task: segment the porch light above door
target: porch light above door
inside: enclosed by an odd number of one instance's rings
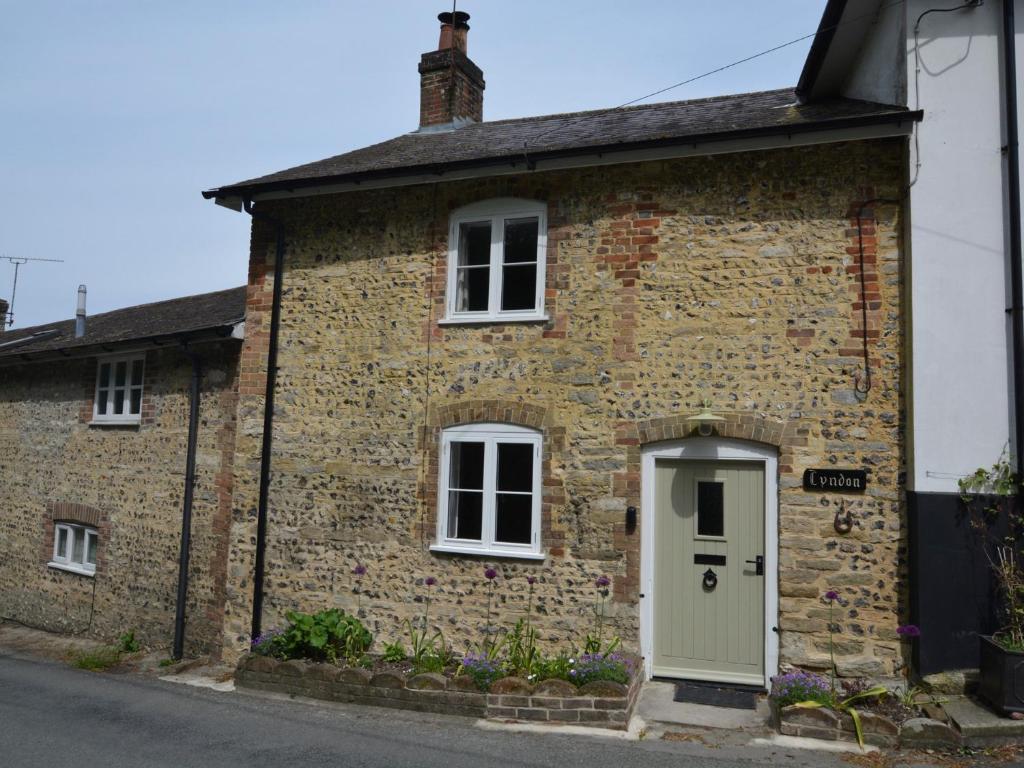
[[[703,403],[703,410],[698,414],[687,418],[687,422],[696,428],[699,435],[704,437],[711,436],[714,430],[715,426],[726,421],[723,417],[714,414],[711,410],[711,401],[706,399]]]

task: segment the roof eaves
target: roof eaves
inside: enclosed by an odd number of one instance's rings
[[[775,125],[604,145],[588,145],[530,152],[529,159],[535,161],[587,155],[602,155],[639,149],[706,144],[715,142],[792,135],[827,130],[836,130],[921,120],[922,113],[899,107],[887,112],[839,118],[831,118],[788,125]],[[279,191],[293,192],[323,186],[347,183],[359,184],[360,182],[416,175],[433,175],[442,176],[447,172],[466,169],[521,164],[526,168],[526,157],[521,153],[494,155],[452,162],[405,166],[352,173],[234,185],[202,191],[204,199],[244,198],[249,200],[256,194]]]

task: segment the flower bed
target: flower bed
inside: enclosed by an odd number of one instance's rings
[[[631,659],[629,685],[597,679],[578,687],[564,680],[552,679],[533,684],[519,677],[502,677],[490,683],[486,691],[480,690],[477,681],[465,674],[450,676],[438,673],[407,674],[391,671],[373,673],[367,669],[293,660],[286,661],[252,653],[241,660],[235,674],[236,683],[244,687],[317,699],[484,718],[501,721],[564,724],[571,723],[622,730],[627,727],[642,682],[642,665]]]
[[[488,594],[488,607],[481,640],[463,654],[456,654],[430,619],[432,591],[438,580],[430,575],[422,580],[422,618],[405,621],[406,638],[392,640],[380,654],[369,654],[374,638],[358,617],[364,615],[358,599],[354,616],[334,607],[314,614],[286,613],[287,626],[272,630],[252,640],[252,654],[241,661],[235,674],[238,685],[309,697],[516,721],[579,723],[625,729],[639,691],[642,674],[640,660],[617,651],[621,641],[614,637],[605,641],[603,627],[611,579],[602,575],[595,579],[594,628],[579,646],[572,645],[551,656],[542,651],[538,633],[531,622],[535,576],[527,576],[527,611],[510,630],[492,625],[490,612],[499,571],[491,566],[484,570]],[[358,564],[352,572],[357,579],[366,574],[366,567]]]

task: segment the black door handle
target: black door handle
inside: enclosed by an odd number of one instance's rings
[[[744,562],[751,564],[755,564],[755,571],[756,575],[764,575],[764,555],[759,555],[753,560],[748,560]]]

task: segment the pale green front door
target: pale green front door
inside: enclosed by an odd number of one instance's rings
[[[657,460],[655,464],[654,615],[653,675],[758,685],[764,684],[764,551],[765,483],[764,465],[758,462]]]

